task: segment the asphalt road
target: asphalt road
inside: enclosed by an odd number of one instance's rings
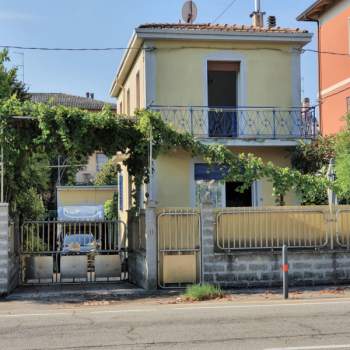
[[[134,304],[91,306],[65,306],[36,303],[0,302],[0,349],[142,349],[275,349],[287,350],[350,349],[350,299],[319,299],[321,300],[295,301],[224,302],[185,305],[181,304],[152,305]]]

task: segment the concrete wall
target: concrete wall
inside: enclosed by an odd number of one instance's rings
[[[0,204],[0,296],[5,295],[9,293],[17,286],[19,277],[19,261],[18,256],[16,253],[15,238],[14,231],[9,232],[8,204]]]
[[[220,252],[216,249],[214,240],[215,230],[215,217],[211,205],[206,203],[202,209],[202,281],[219,285],[223,287],[264,287],[279,286],[282,284],[281,259],[281,252],[257,251],[228,253]],[[289,250],[290,278],[290,284],[296,286],[331,284],[346,284],[350,283],[350,251],[324,249],[319,251],[313,250]]]

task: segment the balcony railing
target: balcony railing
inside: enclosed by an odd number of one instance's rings
[[[198,138],[224,138],[247,139],[278,139],[282,140],[299,139],[312,139],[316,137],[318,133],[318,126],[314,108],[268,108],[264,107],[244,108],[220,108],[198,107],[181,107],[177,106],[171,107],[157,106],[153,106],[149,109],[159,113],[164,121],[180,132],[187,132]]]

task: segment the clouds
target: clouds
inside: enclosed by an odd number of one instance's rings
[[[35,20],[37,17],[29,13],[20,12],[16,11],[1,11],[0,9],[0,21],[18,22],[31,21]]]

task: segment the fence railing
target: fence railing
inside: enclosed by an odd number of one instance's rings
[[[119,250],[123,247],[123,242],[120,241],[120,231],[124,229],[121,222],[115,221],[99,221],[75,222],[69,221],[65,222],[61,221],[27,221],[22,224],[21,231],[21,254],[37,254],[41,255],[57,253],[65,250],[69,251],[72,249],[89,249],[89,247],[95,251],[101,253],[115,252]]]
[[[318,126],[314,108],[268,108],[264,107],[244,108],[221,108],[199,107],[163,106],[151,106],[150,109],[154,111],[159,112],[164,122],[169,124],[180,132],[186,132],[200,138],[224,138],[247,139],[311,139],[316,137],[318,133]]]
[[[165,209],[158,212],[158,220],[157,224],[158,238],[158,266],[159,286],[163,288],[169,286],[174,287],[179,287],[189,283],[197,283],[200,278],[200,214],[198,210],[192,209]]]
[[[347,249],[350,249],[350,208],[349,206],[345,206],[343,207],[338,207],[336,211],[336,243],[340,246]]]
[[[268,208],[235,208],[219,211],[217,213],[217,234],[216,239],[218,248],[222,250],[276,249],[286,245],[290,248],[317,248],[327,246],[329,239],[329,229],[327,223],[327,207],[270,207]]]

